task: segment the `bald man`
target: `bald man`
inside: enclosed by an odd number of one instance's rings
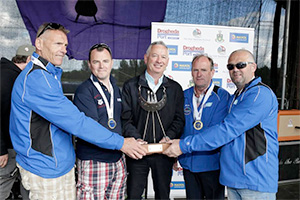
[[[232,95],[228,105],[228,113],[223,122],[209,128],[204,131],[200,134],[189,136],[181,140],[173,140],[169,142],[173,144],[163,153],[171,157],[176,157],[184,153],[190,153],[196,151],[209,151],[221,147],[220,154],[220,183],[228,187],[228,199],[276,199],[276,195],[278,184],[278,147],[277,121],[278,103],[275,95],[270,88],[261,82],[261,78],[255,77],[255,73],[257,66],[252,53],[243,49],[232,52],[228,60],[227,66],[231,78],[237,88],[236,92]]]

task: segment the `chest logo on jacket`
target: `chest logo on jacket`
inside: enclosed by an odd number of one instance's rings
[[[184,111],[185,116],[186,115],[190,115],[191,113],[191,106],[189,104],[185,104]]]

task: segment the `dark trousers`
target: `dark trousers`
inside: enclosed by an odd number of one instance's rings
[[[128,199],[141,199],[141,197],[147,182],[147,178],[149,173],[149,169],[151,169],[153,183],[155,195],[155,199],[169,199],[170,189],[170,185],[172,174],[172,168],[174,161],[174,159],[161,154],[154,154],[147,156],[143,157],[143,159],[139,160],[135,160],[128,157],[126,158],[128,175],[127,180],[127,191]]]
[[[220,171],[218,170],[214,171],[202,172],[195,173],[185,169],[183,169],[184,179],[185,180],[186,192],[187,199],[211,199],[215,200],[216,199],[220,199],[224,200],[225,198],[225,191],[224,186],[219,183],[219,179]]]

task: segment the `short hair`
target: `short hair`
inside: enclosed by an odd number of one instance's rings
[[[36,36],[36,38],[40,37],[42,34],[48,30],[59,30],[66,34],[67,35],[70,31],[67,29],[62,25],[57,23],[47,22],[48,23],[43,23],[38,29]]]
[[[12,60],[13,63],[26,63],[28,56],[23,56],[17,55],[13,57]]]
[[[98,43],[100,44],[96,44],[91,47],[89,51],[89,53],[88,60],[90,61],[91,56],[91,52],[95,49],[100,52],[101,52],[105,49],[108,51],[112,59],[112,53],[110,48],[107,44],[103,43]]]
[[[192,61],[192,68],[194,63],[194,62],[199,59],[199,58],[204,57],[208,59],[210,63],[210,69],[213,70],[214,68],[214,63],[211,57],[210,57],[205,54],[197,54],[199,55],[195,55]]]
[[[149,46],[146,52],[146,55],[149,56],[152,46],[157,45],[162,45],[163,46],[168,50],[168,48],[164,42],[162,41],[154,41],[156,42],[152,42]],[[168,52],[168,57],[169,55],[169,51],[166,52]]]

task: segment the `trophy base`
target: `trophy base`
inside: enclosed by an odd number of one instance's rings
[[[165,143],[155,143],[153,144],[145,144],[141,145],[145,148],[146,148],[147,152],[146,155],[150,155],[156,153],[161,153],[168,148],[171,144]]]

